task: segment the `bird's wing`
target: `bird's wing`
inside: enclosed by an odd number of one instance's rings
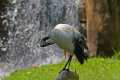
[[[84,38],[84,37],[85,36],[80,33],[74,33],[73,41],[74,47],[74,52],[79,62],[82,64],[84,63],[84,60],[86,60],[88,56],[86,55],[88,54],[85,54],[84,50],[86,46],[86,42]]]

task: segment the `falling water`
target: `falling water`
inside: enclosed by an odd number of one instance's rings
[[[9,6],[7,15],[8,15],[9,20],[9,24],[8,31],[9,32],[8,37],[9,35],[8,43],[9,47],[8,50],[7,59],[10,63],[15,65],[16,66],[24,67],[29,66],[33,64],[38,64],[42,65],[43,64],[56,63],[60,61],[62,57],[63,54],[61,54],[62,52],[56,45],[52,45],[45,48],[41,48],[39,45],[39,40],[43,37],[49,33],[49,32],[56,24],[63,23],[69,24],[75,26],[80,26],[79,19],[80,19],[79,14],[79,4],[80,0],[10,0],[11,4],[11,6]]]
[[[0,59],[4,59],[3,60],[3,62],[0,60],[2,64],[3,68],[1,66],[0,69],[0,75],[3,75],[6,71],[12,67],[13,68],[21,68],[30,66],[34,64],[37,65],[41,65],[45,64],[56,63],[60,62],[63,56],[62,51],[57,45],[53,45],[43,48],[40,47],[39,44],[40,39],[49,33],[52,28],[54,28],[55,25],[60,23],[64,23],[79,27],[80,25],[80,16],[79,11],[81,4],[81,0],[8,0],[10,4],[9,5],[7,8],[7,14],[3,15],[9,19],[5,21],[2,23],[6,23],[7,28],[8,32],[7,44],[3,45],[6,47],[0,49],[4,51],[2,52],[8,52],[3,56],[6,56],[2,58],[1,56]],[[7,62],[5,65],[4,62]]]
[[[78,27],[80,27],[80,10],[79,12],[82,3],[81,0],[7,0],[9,1],[9,5],[6,6],[7,12],[4,14],[0,15],[0,18],[4,18],[4,19],[1,23],[5,24],[7,30],[5,34],[6,36],[3,35],[1,38],[1,31],[0,34],[0,76],[2,76],[6,74],[9,70],[12,70],[18,68],[22,68],[34,65],[40,65],[53,63],[57,63],[61,61],[63,56],[62,51],[57,45],[53,45],[43,48],[40,47],[39,44],[40,39],[42,38],[50,32],[50,31],[56,24],[63,23],[69,24]]]

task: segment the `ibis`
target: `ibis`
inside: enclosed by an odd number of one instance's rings
[[[63,69],[64,71],[68,66],[68,70],[73,56],[74,55],[75,55],[79,62],[82,64],[86,61],[84,60],[87,60],[87,56],[88,57],[86,53],[85,54],[85,49],[88,49],[86,43],[86,41],[83,34],[76,28],[73,26],[66,24],[57,24],[50,32],[48,35],[41,39],[40,44],[41,47],[45,47],[51,45],[55,43],[62,49],[64,50],[64,54],[66,55],[66,52],[70,54],[68,60],[65,65]]]

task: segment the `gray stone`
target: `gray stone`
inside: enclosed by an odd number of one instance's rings
[[[57,77],[57,79],[55,80],[79,80],[79,75],[75,72],[67,70],[62,70],[64,71],[61,71]]]

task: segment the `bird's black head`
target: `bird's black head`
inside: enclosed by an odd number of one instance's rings
[[[45,47],[47,44],[46,40],[50,38],[49,37],[45,37],[40,40],[40,45],[41,47]]]
[[[50,38],[48,35],[46,38],[45,36],[42,40],[41,38],[40,45],[42,47],[44,47],[54,44],[54,43]]]

